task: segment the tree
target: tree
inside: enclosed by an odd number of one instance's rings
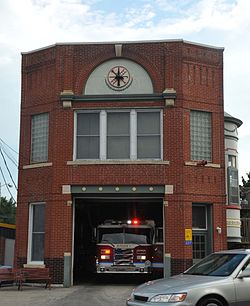
[[[7,200],[6,197],[1,197],[0,200],[0,222],[4,223],[15,224],[16,216],[16,207],[15,203],[13,199]]]
[[[246,173],[246,174],[248,178],[247,182],[242,175],[242,185],[243,183],[242,187],[250,187],[250,172],[248,173]]]
[[[246,173],[246,174],[248,178],[246,181],[242,175],[242,185],[240,185],[240,193],[241,197],[244,201],[244,199],[250,200],[248,199],[250,192],[250,172]]]

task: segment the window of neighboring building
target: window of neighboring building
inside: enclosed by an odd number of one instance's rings
[[[49,117],[48,113],[42,113],[44,114],[33,115],[31,121],[31,161],[34,162],[46,162],[48,159],[48,133],[49,121]]]
[[[236,162],[236,156],[232,155],[228,155],[228,166],[230,167],[237,168],[237,162],[236,164],[237,160]]]
[[[236,204],[234,205],[239,205],[240,201],[239,194],[239,190],[238,173],[238,169],[237,169],[233,167],[229,167],[227,168],[227,172],[228,180],[227,178],[228,190],[228,203],[229,205]]]
[[[44,260],[44,247],[45,225],[45,203],[34,203],[30,205],[30,209],[29,230],[29,248],[28,261],[31,262],[43,262]]]
[[[191,159],[194,160],[204,160],[211,161],[212,159],[212,130],[211,113],[207,112],[199,111],[191,111],[190,122],[191,145]]]
[[[116,159],[134,160],[139,159],[161,159],[162,134],[161,110],[139,110],[132,109],[128,110],[101,110],[89,112],[81,111],[76,112],[76,142],[75,159],[99,159],[103,160]]]

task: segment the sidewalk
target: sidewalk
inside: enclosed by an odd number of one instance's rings
[[[57,287],[52,287],[51,290],[38,287],[24,286],[23,291],[18,291],[16,286],[2,287],[0,290],[0,306],[91,306],[125,306],[125,303],[132,290],[135,285],[129,284],[94,284],[88,283],[82,285],[74,286],[69,288]]]
[[[39,287],[33,287],[25,286],[22,291],[18,291],[16,286],[11,286],[7,287],[2,287],[0,290],[0,306],[48,306],[61,305],[59,300],[62,300],[69,295],[73,294],[75,292],[79,289],[78,287],[64,288],[53,288],[50,290]]]

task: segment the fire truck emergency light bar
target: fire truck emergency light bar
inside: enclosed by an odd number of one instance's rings
[[[129,220],[128,219],[127,224],[139,225],[138,224],[140,223],[138,219],[137,218],[133,218],[135,219]]]

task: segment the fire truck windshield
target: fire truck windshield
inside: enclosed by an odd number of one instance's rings
[[[136,229],[130,228],[99,228],[99,243],[121,244],[147,244],[152,243],[151,233],[151,229],[147,228],[134,228]]]

